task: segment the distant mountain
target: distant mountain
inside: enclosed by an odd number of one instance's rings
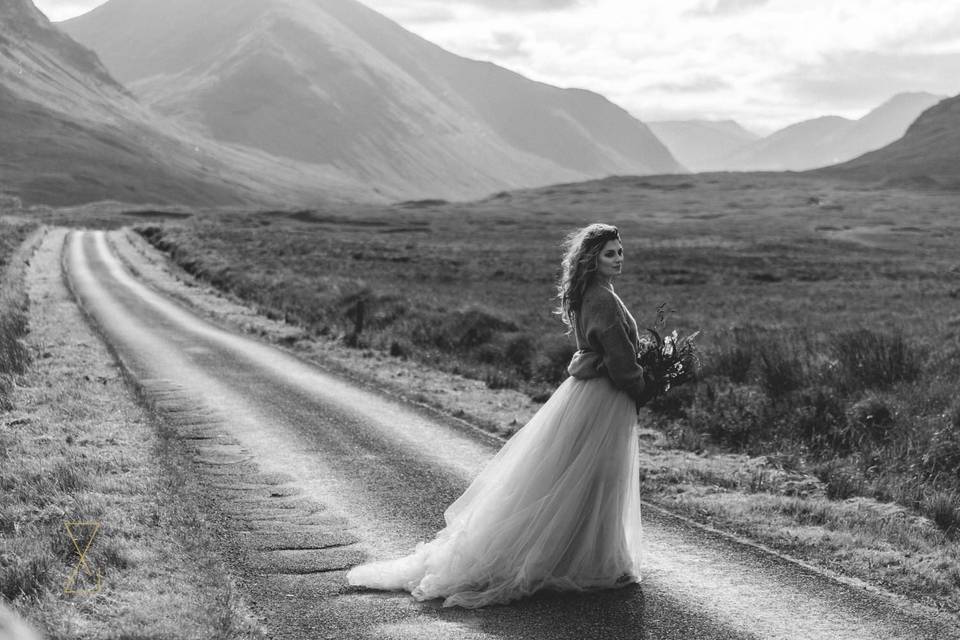
[[[718,167],[727,170],[764,171],[805,170],[839,163],[888,144],[903,135],[909,125],[926,109],[939,101],[943,97],[927,93],[905,93],[897,95],[858,120],[852,120],[835,116],[826,116],[791,125],[751,144],[723,159]]]
[[[205,141],[151,114],[109,75],[95,54],[56,29],[28,0],[4,0],[0,7],[0,138],[0,192],[30,204],[70,205],[106,199],[129,202],[172,203],[211,205],[294,201],[313,202],[323,200],[325,191],[339,190],[344,194],[363,195],[363,189],[321,169],[289,168],[261,153],[249,153]],[[309,183],[312,176],[314,185],[306,190],[296,185]]]
[[[800,170],[834,163],[836,159],[833,155],[833,144],[855,121],[837,116],[824,116],[791,125],[756,141],[725,158],[721,163],[724,170],[754,171],[769,171]]]
[[[708,171],[724,169],[723,159],[752,142],[758,140],[760,136],[747,130],[733,120],[714,121],[708,120],[683,120],[681,121],[646,121],[647,125],[681,164],[693,171]]]
[[[111,73],[154,108],[192,123],[198,131],[224,142],[240,144],[298,161],[331,165],[388,195],[404,198],[472,198],[500,190],[613,175],[682,172],[683,168],[645,125],[600,95],[577,89],[562,89],[532,81],[498,66],[453,55],[353,0],[111,0],[91,12],[60,24],[67,33],[96,51]]]
[[[960,187],[960,95],[944,100],[924,111],[910,126],[902,137],[889,145],[845,163],[816,171],[822,174],[884,181],[895,184],[928,184],[956,189]]]

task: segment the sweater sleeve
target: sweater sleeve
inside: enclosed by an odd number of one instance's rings
[[[645,388],[644,369],[637,363],[635,347],[618,304],[614,299],[606,296],[597,296],[589,307],[589,312],[584,319],[586,324],[585,331],[588,341],[592,344],[597,344],[602,352],[603,364],[607,374],[614,384],[635,400],[641,401],[645,398],[643,393]]]

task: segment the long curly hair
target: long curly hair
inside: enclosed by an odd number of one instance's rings
[[[598,268],[598,259],[604,245],[611,240],[620,240],[619,230],[616,226],[600,223],[594,223],[568,234],[562,245],[564,252],[561,274],[557,286],[559,305],[556,311],[570,332],[573,328],[573,315],[579,311],[584,293],[591,282]]]

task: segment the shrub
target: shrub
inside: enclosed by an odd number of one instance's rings
[[[454,337],[452,341],[454,345],[462,349],[469,349],[488,342],[498,332],[513,332],[518,330],[517,326],[512,322],[484,310],[474,307],[452,314],[449,319],[446,329]]]
[[[688,421],[696,430],[709,435],[715,442],[737,449],[742,449],[765,431],[768,414],[767,400],[762,392],[755,387],[722,383],[706,383],[698,386],[695,397],[688,411]]]
[[[343,294],[338,298],[337,305],[351,326],[351,335],[354,340],[362,333],[373,304],[373,292],[367,287],[362,285],[354,290]]]
[[[746,383],[749,379],[751,371],[757,359],[758,346],[762,350],[768,342],[772,342],[768,330],[754,326],[734,327],[730,341],[717,351],[711,354],[707,368],[706,375],[715,375],[725,377],[736,383]]]
[[[924,514],[928,517],[942,530],[949,535],[960,533],[960,494],[938,491],[928,497],[924,504]]]
[[[510,338],[507,342],[504,349],[504,357],[507,363],[513,366],[524,378],[528,378],[532,375],[533,369],[533,360],[536,353],[536,343],[534,338],[530,334],[522,333]]]
[[[713,355],[711,359],[710,373],[725,377],[736,383],[747,383],[754,357],[754,351],[747,346],[737,343]]]
[[[684,450],[699,452],[704,449],[705,439],[704,435],[688,424],[681,422],[676,422],[669,428],[668,433],[672,446]]]
[[[567,367],[575,351],[575,347],[568,336],[558,335],[551,335],[544,338],[541,343],[541,347],[534,360],[534,378],[553,385],[558,384],[567,377]]]
[[[836,334],[831,341],[830,348],[838,363],[840,370],[840,382],[855,388],[881,388],[900,381],[913,381],[918,377],[922,369],[923,352],[908,344],[900,332],[889,334],[880,333],[865,329]]]
[[[856,479],[855,475],[845,472],[841,472],[832,475],[826,482],[826,495],[829,500],[843,500],[857,495],[860,491],[862,483]]]
[[[844,438],[848,446],[859,446],[867,442],[882,443],[889,440],[891,428],[894,423],[894,413],[882,398],[870,395],[853,404],[846,413],[847,427]]]
[[[494,390],[499,389],[518,389],[519,383],[515,375],[496,369],[490,369],[485,372],[483,379],[487,387]]]
[[[681,419],[687,415],[697,396],[697,384],[688,384],[673,388],[666,394],[657,397],[646,405],[647,409],[656,414],[672,420]]]
[[[412,328],[411,336],[415,343],[433,346],[443,351],[452,351],[467,352],[491,341],[500,332],[514,332],[519,329],[513,322],[478,308],[472,307],[453,313],[435,313],[421,315]]]
[[[960,427],[949,424],[934,432],[927,445],[926,449],[921,458],[922,465],[927,474],[931,475],[943,474],[952,475],[960,479]]]
[[[407,340],[400,338],[402,339],[396,339],[391,341],[389,347],[389,354],[394,357],[406,358],[409,357],[412,351],[412,346]]]
[[[369,328],[376,329],[383,329],[392,325],[406,316],[410,310],[408,304],[405,300],[392,296],[375,296],[373,300],[373,309],[372,314],[367,320]]]
[[[858,480],[856,474],[845,464],[836,460],[831,460],[819,465],[815,465],[812,469],[815,475],[824,483],[826,496],[831,500],[844,500],[858,494],[862,488],[862,482]]]
[[[792,345],[778,341],[769,341],[759,349],[759,361],[760,383],[767,395],[773,398],[778,398],[786,395],[802,387],[806,379],[803,363],[797,355]]]
[[[846,418],[842,401],[833,389],[822,387],[813,387],[796,396],[790,404],[780,406],[777,421],[777,432],[790,439],[798,440],[808,446],[841,450],[849,450],[850,444],[846,427]]]
[[[495,365],[502,365],[505,360],[502,345],[493,343],[487,343],[481,345],[474,350],[473,354],[473,358],[480,363]]]

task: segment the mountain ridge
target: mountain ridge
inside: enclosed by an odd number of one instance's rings
[[[159,118],[139,104],[130,92],[109,75],[96,54],[63,34],[28,0],[6,0],[0,9],[0,74],[5,78],[0,88],[0,190],[28,204],[70,205],[102,200],[163,204],[170,203],[210,206],[291,202],[316,203],[363,197],[377,199],[370,191],[323,167],[295,167],[261,153],[210,142],[172,122]]]
[[[829,115],[799,122],[774,132],[724,158],[720,163],[724,170],[747,171],[802,171],[840,163],[886,145],[901,137],[913,121],[926,109],[940,101],[944,97],[924,92],[904,92],[893,96],[858,119]]]
[[[97,51],[108,68],[136,94],[164,114],[189,120],[196,129],[224,142],[258,148],[278,156],[332,166],[403,199],[430,197],[461,199],[484,196],[497,191],[629,173],[646,174],[686,171],[644,124],[599,94],[544,85],[490,63],[455,56],[354,0],[209,0],[199,5],[188,0],[112,0],[87,14],[59,24],[66,32]]]
[[[647,125],[653,132],[671,151],[681,164],[693,171],[710,171],[723,169],[723,159],[747,145],[760,139],[761,136],[749,131],[733,120],[697,120],[679,120],[647,121]]]
[[[846,162],[812,172],[815,175],[882,181],[890,185],[927,186],[960,189],[960,155],[957,151],[960,147],[960,95],[943,100],[928,108],[915,119],[901,138],[883,147]]]

